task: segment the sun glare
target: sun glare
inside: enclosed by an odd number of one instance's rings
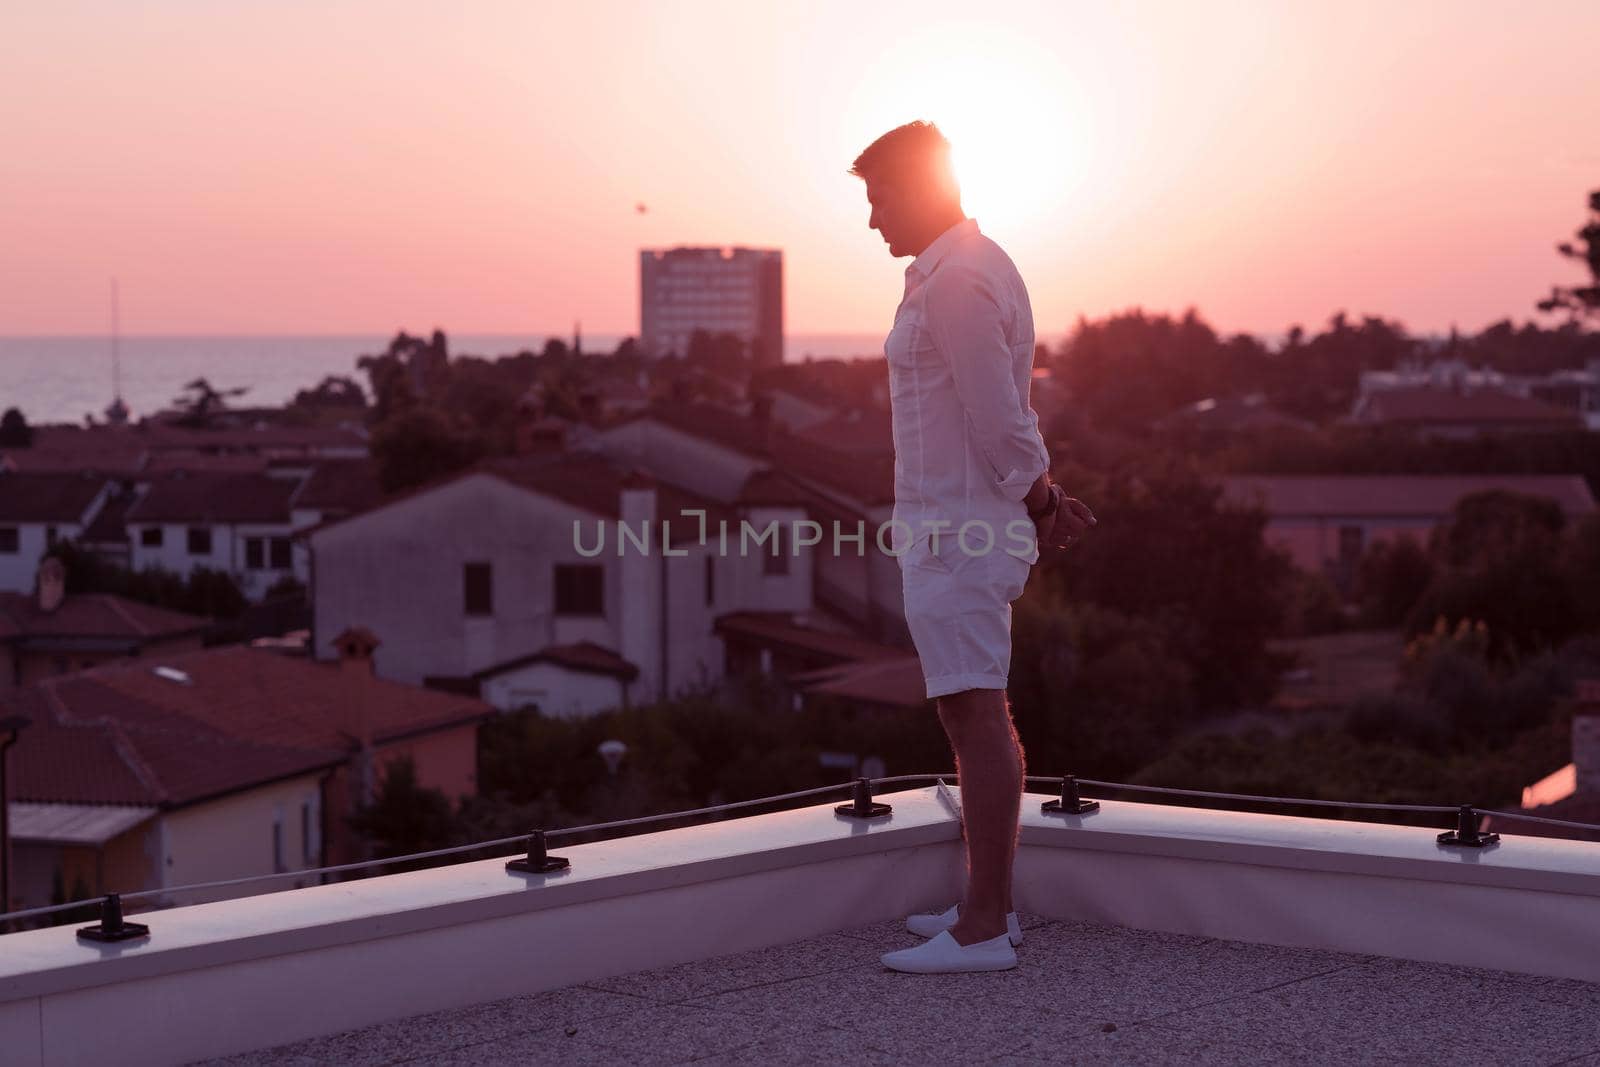
[[[965,211],[987,229],[1014,233],[1049,222],[1060,214],[1083,175],[1087,133],[1081,105],[1069,75],[1054,58],[1025,39],[987,27],[962,24],[930,28],[896,46],[857,88],[854,122],[879,133],[917,117],[936,123],[951,141]]]

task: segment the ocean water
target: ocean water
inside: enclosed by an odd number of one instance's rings
[[[366,380],[355,364],[360,355],[384,353],[392,336],[126,336],[119,340],[122,396],[136,418],[168,407],[190,381],[204,376],[215,388],[248,387],[234,403],[248,406],[281,404],[330,375],[349,375],[366,387]],[[16,406],[31,423],[81,423],[88,414],[100,419],[113,397],[112,343],[109,337],[0,337],[0,410]],[[786,338],[786,359],[882,355],[882,334],[809,334]],[[548,335],[462,335],[448,336],[451,355],[501,356],[525,349],[541,350]],[[584,350],[599,353],[612,352],[621,335],[584,336]]]

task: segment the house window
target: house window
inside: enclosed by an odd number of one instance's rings
[[[715,557],[708,554],[705,559],[705,605],[714,605],[715,597]]]
[[[9,526],[0,528],[0,553],[9,554],[16,554],[19,550],[19,532],[17,527]]]
[[[245,565],[248,570],[263,570],[264,564],[263,537],[246,537],[245,542]]]
[[[51,525],[46,527],[46,548],[55,546],[58,536],[56,526]]]
[[[187,534],[187,546],[189,555],[209,555],[212,550],[212,531],[210,527],[198,526],[188,527]]]
[[[603,615],[604,570],[603,565],[591,564],[556,564],[555,569],[555,613],[563,615]]]
[[[785,528],[782,523],[778,523],[775,529],[775,534],[772,546],[769,552],[763,559],[763,574],[768,575],[785,575],[789,573],[789,557],[784,534]]]
[[[464,613],[470,616],[487,616],[493,614],[492,585],[492,573],[491,564],[484,562],[464,563],[463,577]]]
[[[288,537],[274,537],[269,539],[270,555],[270,563],[272,568],[278,570],[286,570],[292,567],[291,542]]]
[[[141,529],[140,542],[143,547],[161,547],[163,543],[163,528],[159,526],[148,526]]]
[[[287,870],[284,859],[283,822],[281,808],[276,808],[274,814],[274,818],[272,838],[273,848],[273,872],[281,872]]]

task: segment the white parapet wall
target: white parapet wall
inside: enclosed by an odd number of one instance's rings
[[[67,926],[0,936],[0,1058],[7,1064],[169,1064],[261,1048],[414,1015],[787,942],[946,905],[960,896],[963,866],[958,819],[932,788],[887,794],[893,814],[865,822],[835,814],[835,803],[571,847],[549,846],[572,867],[550,875],[516,875],[495,859],[128,916],[151,926],[150,938],[111,946],[83,941]],[[1108,801],[1084,817],[1043,814],[1044,794],[1026,795],[1014,888],[1019,909],[1048,916],[1288,945],[1311,946],[1600,980],[1600,926],[1589,919],[1600,899],[1600,849],[1591,844],[1511,836],[1485,851],[1440,847],[1433,830]]]

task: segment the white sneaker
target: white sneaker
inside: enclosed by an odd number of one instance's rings
[[[959,913],[959,903],[940,914],[923,913],[909,916],[906,921],[906,926],[909,931],[924,937],[931,937],[955,924]],[[1024,937],[1015,911],[1008,913],[1006,917],[1007,935],[1012,946],[1020,946]]]
[[[894,970],[915,973],[940,973],[1001,970],[1016,968],[1018,959],[1007,935],[1000,935],[992,939],[965,946],[960,945],[946,929],[917,947],[885,953],[881,958],[884,965]]]

